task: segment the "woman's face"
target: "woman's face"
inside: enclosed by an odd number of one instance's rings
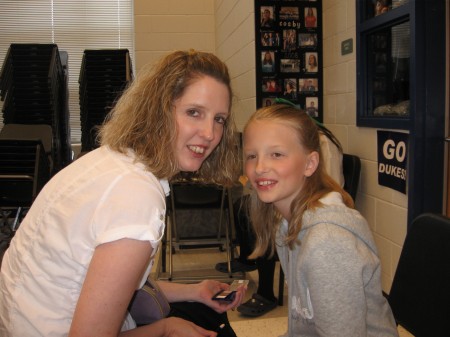
[[[309,58],[309,63],[310,65],[314,65],[315,63],[315,59],[314,55],[310,55]]]
[[[175,151],[180,171],[187,171],[191,172],[199,169],[204,161],[218,145],[222,137],[224,129],[225,122],[229,115],[230,103],[229,91],[226,85],[209,76],[203,76],[188,86],[185,90],[184,94],[174,102],[176,120],[178,128],[178,134],[175,147]]]

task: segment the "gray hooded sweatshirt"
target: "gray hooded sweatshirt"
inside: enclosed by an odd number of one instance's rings
[[[281,242],[287,230],[287,221],[284,220],[277,234],[277,250],[288,284],[288,336],[311,336],[330,337],[399,336],[389,304],[382,294],[380,262],[371,232],[366,221],[359,212],[345,206],[339,193],[333,191],[320,200],[325,205],[313,211],[305,211],[303,218],[303,225],[298,237],[301,243],[291,250]]]

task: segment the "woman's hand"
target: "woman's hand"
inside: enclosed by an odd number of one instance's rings
[[[212,297],[220,291],[229,289],[230,285],[213,280],[205,280],[192,286],[197,288],[198,297],[197,301],[202,303],[208,306],[217,312],[222,313],[230,309],[233,309],[237,307],[241,304],[247,289],[246,285],[241,286],[237,289],[234,300],[232,302],[212,300]]]

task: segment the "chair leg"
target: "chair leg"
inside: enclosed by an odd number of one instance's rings
[[[283,305],[284,293],[284,287],[285,279],[283,270],[280,264],[280,268],[279,273],[280,273],[279,277],[279,281],[278,298],[278,305],[281,306]]]
[[[225,243],[227,258],[227,265],[229,277],[232,278],[231,261],[231,254],[232,246],[230,240],[230,234],[229,227],[230,221],[227,221],[227,223],[225,227],[226,237],[226,243]]]
[[[172,216],[168,222],[167,225],[167,247],[169,255],[169,262],[168,260],[169,268],[169,273],[168,280],[170,281],[172,280],[173,272],[173,258],[172,253],[173,255],[172,248],[172,228],[173,214],[172,215]]]
[[[225,246],[227,257],[227,269],[229,277],[232,278],[231,259],[231,251],[232,247],[230,243],[230,223],[231,223],[230,219],[230,215],[229,214],[226,218],[225,233]],[[229,198],[230,195],[228,190],[225,187],[223,190],[221,204],[220,222],[219,220],[220,226],[221,228],[222,218],[222,212],[224,208],[225,202],[225,198],[228,197],[227,201],[228,205],[228,209],[230,209]]]
[[[167,261],[166,257],[167,247],[167,229],[162,241],[161,250],[161,271],[165,273],[166,271],[166,265]],[[168,217],[166,217],[166,227],[168,223]]]
[[[234,215],[233,202],[231,192],[230,190],[227,190],[228,201],[229,217],[229,223],[228,221],[229,227],[229,235],[230,255],[230,261],[234,261],[234,252],[233,235],[233,231],[235,227]]]
[[[22,207],[18,207],[14,221],[12,225],[12,230],[14,233],[17,229],[19,225],[20,221],[20,217],[23,209]]]

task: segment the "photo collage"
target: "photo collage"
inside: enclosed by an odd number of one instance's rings
[[[302,0],[298,1],[286,0],[259,1],[255,0],[255,33],[257,80],[257,102],[258,108],[273,104],[276,98],[282,98],[290,101],[300,108],[305,110],[310,116],[322,121],[322,69],[321,65],[322,59],[321,0]]]

